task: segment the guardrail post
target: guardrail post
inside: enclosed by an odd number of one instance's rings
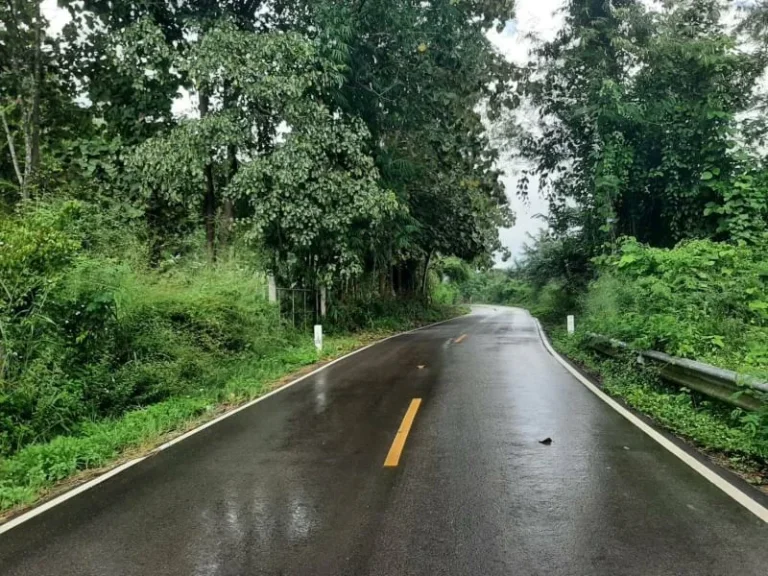
[[[567,331],[569,335],[573,335],[575,331],[575,320],[574,315],[568,315],[567,318]]]

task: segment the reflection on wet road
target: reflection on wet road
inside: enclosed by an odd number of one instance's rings
[[[764,576],[768,568],[767,526],[643,434],[574,380],[541,346],[533,320],[522,311],[478,307],[472,315],[387,341],[341,362],[217,424],[0,536],[0,572],[3,576],[166,575],[513,575]],[[420,399],[396,466],[382,467],[415,399]],[[544,437],[554,438],[550,447],[538,443]]]

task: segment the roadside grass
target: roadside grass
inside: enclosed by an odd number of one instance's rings
[[[552,343],[558,351],[599,377],[602,388],[611,395],[621,399],[632,408],[650,417],[661,426],[693,444],[711,456],[719,463],[732,468],[753,484],[768,484],[768,436],[761,422],[763,415],[736,409],[719,402],[710,400],[687,389],[668,386],[651,370],[638,370],[633,358],[619,359],[609,359],[581,347],[578,335],[570,338],[563,329],[548,330]]]
[[[369,323],[370,329],[354,333],[343,333],[326,336],[322,353],[317,353],[311,336],[301,336],[291,345],[268,355],[256,355],[223,361],[206,375],[209,380],[192,392],[125,413],[119,417],[83,422],[72,435],[59,436],[47,442],[31,444],[0,461],[0,518],[7,517],[72,484],[80,476],[86,476],[88,472],[116,465],[119,461],[144,454],[171,438],[270,391],[291,380],[287,377],[299,370],[340,356],[389,335],[460,315],[466,312],[466,308],[450,307],[427,308],[422,315],[390,316]]]

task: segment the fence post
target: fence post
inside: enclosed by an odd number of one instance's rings
[[[567,331],[569,335],[573,335],[575,331],[575,320],[573,315],[568,315],[567,318]]]
[[[275,303],[277,300],[277,290],[276,283],[274,275],[270,274],[268,276],[268,301],[271,303]]]

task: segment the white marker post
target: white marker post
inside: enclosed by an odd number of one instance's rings
[[[318,351],[322,350],[323,338],[322,329],[322,325],[314,325],[314,341],[316,348]]]
[[[575,320],[573,315],[568,315],[567,318],[567,331],[569,335],[573,335],[575,331]]]

